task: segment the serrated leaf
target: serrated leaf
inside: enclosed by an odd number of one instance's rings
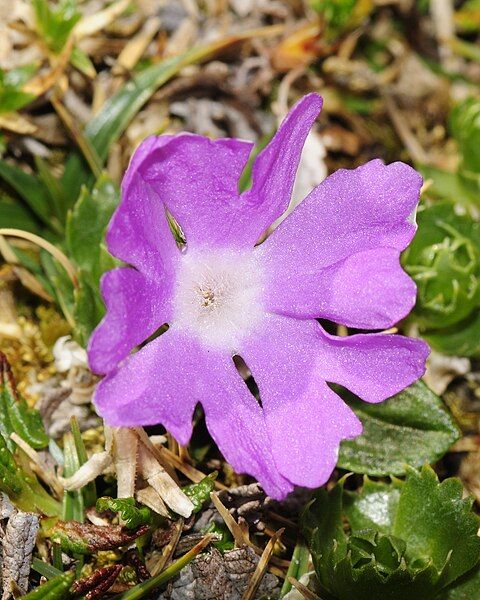
[[[145,506],[138,507],[134,498],[122,498],[100,497],[96,503],[96,510],[101,513],[104,512],[109,511],[118,513],[121,519],[121,523],[128,529],[134,529],[144,524],[150,523],[151,519],[151,512],[149,508]]]
[[[422,330],[443,328],[456,324],[470,316],[480,305],[480,224],[467,214],[458,215],[454,203],[444,201],[423,208],[417,213],[418,233],[401,259],[406,270],[416,282],[418,291],[416,304],[411,318],[420,324]]]
[[[412,560],[420,558],[431,558],[439,573],[447,562],[446,571],[443,578],[444,585],[450,584],[476,565],[480,557],[480,539],[477,534],[480,524],[480,519],[471,511],[473,499],[463,497],[463,488],[459,479],[450,478],[440,483],[434,471],[426,465],[421,472],[410,469],[400,496],[392,532],[396,536],[407,541],[407,556]]]
[[[456,582],[453,587],[440,595],[437,600],[480,600],[480,567],[476,567]]]
[[[210,493],[215,489],[215,481],[217,477],[217,472],[215,472],[206,476],[198,483],[191,484],[182,488],[183,493],[190,499],[194,506],[193,513],[199,512],[205,502],[210,500]]]
[[[358,492],[352,493],[345,491],[343,501],[343,509],[353,530],[372,529],[384,533],[388,533],[392,531],[393,524],[403,483],[402,481],[395,479],[390,483],[378,482],[370,480],[366,475],[365,477],[362,489]]]
[[[421,380],[381,404],[369,404],[361,401],[348,394],[343,396],[363,423],[363,434],[353,440],[344,440],[340,447],[338,466],[344,469],[359,473],[380,476],[405,474],[407,465],[419,467],[426,463],[432,463],[442,457],[448,449],[460,437],[460,432],[452,417],[440,398],[433,393]]]
[[[391,600],[424,600],[438,598],[439,593],[458,580],[459,585],[464,583],[460,578],[478,564],[480,557],[480,540],[477,536],[479,518],[471,511],[472,500],[462,499],[462,487],[459,479],[449,479],[440,484],[432,469],[426,465],[420,472],[410,469],[405,482],[395,479],[392,483],[372,482],[366,478],[364,487],[356,492],[344,491],[344,478],[329,492],[324,489],[319,490],[301,518],[302,529],[308,541],[321,589],[322,598],[329,600],[369,600],[373,598],[387,598]],[[442,600],[449,600],[449,596],[442,596]]]

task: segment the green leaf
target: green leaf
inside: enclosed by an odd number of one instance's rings
[[[463,486],[458,478],[448,478],[440,484],[434,470],[427,466],[420,472],[410,469],[401,492],[392,531],[394,535],[407,541],[406,557],[412,561],[420,559],[431,559],[434,565],[439,572],[446,566],[442,579],[445,586],[450,584],[477,564],[480,557],[480,539],[477,534],[480,524],[480,520],[471,509],[473,502],[473,498],[463,498]]]
[[[37,234],[41,234],[41,228],[38,221],[29,209],[17,202],[16,203],[9,200],[0,198],[0,221],[2,227],[9,228],[19,229]]]
[[[59,575],[48,581],[23,597],[24,600],[62,600],[71,596],[69,591],[75,579],[75,572],[67,572]]]
[[[440,484],[432,469],[426,465],[420,472],[410,469],[405,482],[395,480],[390,483],[375,483],[365,479],[364,487],[358,492],[348,492],[344,490],[345,477],[329,493],[324,489],[319,490],[302,515],[301,524],[310,548],[322,595],[326,599],[351,600],[369,600],[373,598],[424,600],[437,598],[439,593],[456,582],[463,584],[461,578],[477,564],[480,558],[480,539],[477,535],[479,519],[471,509],[472,500],[462,499],[462,487],[459,479],[449,479]]]
[[[35,162],[40,180],[42,181],[49,196],[51,201],[51,205],[59,222],[64,226],[67,212],[67,197],[63,188],[59,182],[52,173],[50,166],[39,156],[35,156]]]
[[[452,201],[463,206],[470,211],[472,207],[478,207],[480,204],[480,196],[466,184],[464,180],[458,173],[454,173],[443,170],[427,165],[415,165],[426,180],[431,180],[432,184],[427,191],[427,195],[437,198]]]
[[[449,328],[427,331],[422,334],[431,347],[445,354],[469,357],[480,357],[480,311],[477,311],[473,316]]]
[[[57,54],[61,51],[68,39],[73,28],[82,16],[78,9],[76,0],[61,0],[55,4],[51,4],[46,0],[32,0],[37,30],[51,50]]]
[[[474,97],[470,97],[456,104],[451,113],[449,119],[450,128],[452,135],[457,141],[463,159],[459,170],[473,171],[471,172],[480,173],[480,158],[478,150],[480,146],[480,100]],[[476,47],[477,56],[480,57],[480,51]]]
[[[345,31],[350,29],[359,25],[363,19],[372,9],[370,3],[366,2],[357,2],[357,0],[311,0],[310,3],[313,9],[319,13],[322,19],[326,24],[326,33],[328,38],[332,40],[336,38]]]
[[[49,516],[58,516],[60,507],[58,503],[52,498],[40,484],[35,475],[31,470],[28,463],[28,460],[19,449],[14,456],[8,447],[2,435],[0,435],[0,490],[7,494],[12,503],[18,508],[26,512],[40,512]]]
[[[84,504],[82,490],[70,491],[64,491],[62,518],[67,521],[72,520],[83,523],[84,519]],[[65,433],[63,438],[64,442],[64,478],[72,477],[80,467],[80,463],[77,452],[74,439],[72,433]]]
[[[0,113],[7,113],[19,110],[31,102],[36,97],[32,94],[10,88],[5,89],[0,91]]]
[[[89,191],[84,187],[77,202],[67,218],[66,239],[67,248],[70,256],[79,268],[77,276],[78,286],[74,293],[75,304],[73,316],[76,325],[75,334],[77,341],[85,346],[91,333],[103,316],[105,311],[104,305],[99,292],[99,280],[104,271],[114,267],[117,263],[106,251],[103,244],[106,229],[113,213],[119,202],[119,190],[107,175],[102,175],[97,182],[93,190]]]
[[[23,85],[31,78],[38,68],[38,63],[30,63],[17,68],[13,69],[7,71],[0,69],[0,86],[17,88]]]
[[[365,475],[363,486],[360,492],[351,493],[344,491],[343,508],[351,527],[354,531],[366,529],[373,529],[386,534],[392,531],[394,521],[398,506],[399,499],[403,484],[402,480],[394,479],[390,483],[378,482],[371,480]]]
[[[66,233],[66,242],[70,257],[74,260],[78,267],[91,273],[96,284],[103,272],[100,267],[101,245],[104,239],[105,231],[114,211],[118,205],[120,197],[118,189],[108,176],[104,174],[100,177],[92,191],[84,187],[73,209],[68,215]]]
[[[218,474],[216,471],[211,474],[206,476],[198,483],[191,484],[182,488],[182,490],[186,496],[190,499],[194,506],[193,513],[196,513],[200,511],[204,503],[210,500],[210,495],[213,491],[215,487],[215,481]]]
[[[0,113],[6,113],[18,110],[35,98],[33,94],[27,93],[22,91],[21,87],[31,76],[37,68],[37,64],[30,64],[19,68],[8,71],[0,69]]]
[[[122,498],[100,497],[96,503],[96,511],[100,513],[108,511],[118,513],[120,517],[122,525],[129,529],[135,529],[141,525],[151,523],[151,512],[149,508],[145,506],[138,507],[134,498]]]
[[[32,569],[47,579],[50,580],[54,578],[63,573],[63,571],[59,570],[49,563],[47,563],[35,557],[32,561]]]
[[[211,533],[215,535],[217,539],[214,541],[212,541],[212,545],[216,548],[223,553],[234,548],[235,547],[235,543],[232,535],[225,523],[217,523],[213,520],[208,526],[202,529],[203,534]]]
[[[442,202],[420,209],[417,216],[418,232],[413,241],[401,258],[406,270],[414,279],[418,287],[417,302],[412,317],[425,329],[443,328],[458,323],[466,318],[480,306],[480,224],[467,215],[458,215],[452,202]]]
[[[47,277],[56,300],[69,324],[75,328],[75,322],[73,318],[74,302],[74,288],[72,282],[62,266],[58,265],[52,256],[46,251],[42,250],[40,254],[41,265]]]
[[[46,191],[36,176],[27,173],[22,169],[11,165],[4,161],[0,160],[0,177],[4,179],[21,197],[26,202],[29,207],[41,220],[45,224],[56,232],[60,230],[56,221],[52,221],[50,199]]]
[[[400,475],[406,473],[406,466],[420,467],[427,462],[434,462],[443,456],[448,449],[460,436],[460,432],[452,417],[440,398],[433,393],[421,380],[381,404],[370,404],[363,402],[349,394],[343,395],[347,402],[363,423],[363,434],[353,440],[343,440],[340,449],[338,466],[346,470],[378,476],[389,475]]]
[[[70,63],[83,74],[90,78],[94,78],[96,75],[96,70],[94,65],[87,54],[77,46],[75,46],[72,51],[70,59]]]
[[[72,434],[78,459],[79,466],[81,466],[87,462],[88,458],[86,450],[80,430],[77,419],[73,416],[70,421]],[[82,491],[84,501],[84,505],[87,509],[95,504],[97,496],[95,482],[93,481],[83,487],[81,491]]]
[[[91,273],[83,269],[77,273],[78,286],[74,293],[75,303],[73,314],[73,318],[75,323],[75,338],[81,346],[85,347],[92,332],[102,318],[105,312],[105,308],[99,292],[98,283],[94,281]]]
[[[437,600],[480,600],[480,567],[477,566],[464,576],[455,582],[452,588],[451,588],[441,595]]]
[[[279,599],[283,598],[292,588],[289,578],[293,577],[298,580],[300,580],[302,576],[310,570],[309,568],[310,552],[303,540],[297,543],[294,549],[289,567],[282,587],[280,592]]]
[[[0,431],[3,436],[8,447],[12,452],[15,448],[15,445],[9,436],[14,432],[18,435],[32,447],[38,449],[46,447],[49,442],[40,414],[36,409],[29,407],[25,401],[19,397],[11,369],[9,364],[4,354],[0,352]]]

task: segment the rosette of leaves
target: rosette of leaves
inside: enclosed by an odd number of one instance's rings
[[[387,598],[391,600],[412,600],[447,599],[461,597],[453,594],[476,569],[480,558],[480,539],[477,535],[480,520],[471,509],[472,499],[462,499],[462,485],[458,479],[452,478],[440,483],[431,467],[425,466],[420,472],[410,468],[405,481],[394,479],[389,483],[374,482],[365,477],[363,488],[356,493],[344,490],[345,477],[329,492],[322,487],[302,515],[302,528],[310,548],[320,588],[320,595],[325,600],[369,600],[373,598]]]
[[[417,215],[418,231],[412,243],[403,256],[404,267],[414,279],[418,287],[417,302],[412,317],[420,327],[422,334],[434,349],[450,354],[469,356],[480,355],[480,223],[476,222],[467,214],[457,214],[454,204],[446,200],[424,208]]]

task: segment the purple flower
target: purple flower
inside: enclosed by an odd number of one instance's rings
[[[367,402],[381,402],[421,377],[429,349],[423,342],[396,335],[377,333],[336,337],[328,334],[315,319],[322,317],[353,328],[378,330],[391,327],[410,311],[415,301],[416,286],[401,268],[398,257],[414,236],[415,227],[410,218],[418,202],[421,178],[412,168],[399,162],[386,166],[379,159],[353,170],[340,170],[321,183],[261,245],[255,245],[264,232],[287,209],[304,140],[322,106],[320,96],[310,93],[293,108],[270,143],[254,160],[251,189],[239,195],[238,182],[252,149],[252,143],[234,139],[211,140],[191,133],[147,138],[135,152],[122,184],[122,201],[111,222],[107,236],[109,252],[131,266],[108,271],[101,282],[108,313],[91,337],[88,357],[93,371],[106,375],[95,392],[95,406],[110,426],[132,426],[162,423],[182,445],[191,437],[193,411],[198,402],[204,407],[208,429],[229,463],[238,471],[255,475],[270,496],[281,499],[296,485],[315,487],[326,482],[335,466],[340,440],[360,435],[363,427],[353,412],[327,385],[327,381],[345,386]],[[242,356],[260,389],[261,405],[251,394],[233,362],[234,355]],[[181,252],[170,230],[166,210],[180,224],[188,244]],[[131,351],[151,336],[166,322],[169,329],[132,355]]]

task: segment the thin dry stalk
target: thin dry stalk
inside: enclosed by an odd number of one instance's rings
[[[35,234],[22,230],[11,228],[0,228],[0,235],[7,236],[16,237],[30,241],[50,253],[61,265],[67,273],[75,287],[77,286],[76,273],[75,269],[73,265],[64,253],[60,251],[57,247],[41,237]]]
[[[266,571],[271,557],[275,549],[275,545],[280,538],[284,531],[283,527],[275,533],[266,546],[260,558],[256,568],[249,582],[249,584],[241,600],[253,600],[263,577]]]
[[[57,498],[61,499],[63,495],[63,487],[55,475],[55,474],[45,469],[37,452],[26,442],[14,432],[9,436],[15,443],[29,458],[32,464],[32,468],[37,475],[52,489]]]
[[[304,585],[298,581],[298,580],[291,576],[289,576],[288,580],[303,596],[307,600],[323,600],[319,596],[310,590]]]
[[[392,97],[388,92],[384,92],[383,96],[388,113],[397,133],[400,138],[415,162],[422,164],[427,164],[429,161],[427,154],[417,139],[408,126],[405,118],[397,106]]]
[[[211,492],[210,497],[215,507],[222,517],[235,540],[236,545],[239,547],[246,545],[251,546],[250,538],[235,520],[228,510],[223,504],[219,498],[217,493]]]
[[[169,542],[165,547],[159,560],[154,566],[151,570],[152,577],[163,571],[168,564],[172,558],[181,536],[183,529],[185,519],[181,518],[175,522],[173,534]]]

